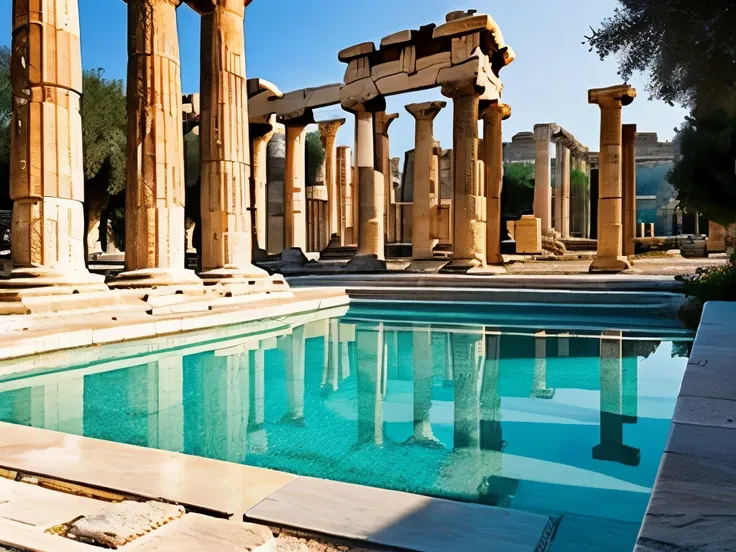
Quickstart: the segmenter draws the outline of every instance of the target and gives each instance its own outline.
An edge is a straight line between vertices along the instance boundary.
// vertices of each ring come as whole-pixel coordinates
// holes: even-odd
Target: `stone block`
[[[514,231],[513,236],[516,242],[516,251],[520,254],[536,254],[541,252],[542,250],[541,219],[530,215],[524,215],[521,219],[514,224]]]
[[[451,49],[452,64],[460,64],[466,61],[475,55],[475,50],[480,47],[480,33],[474,33],[458,37],[452,38]]]
[[[364,42],[341,50],[338,54],[339,61],[348,62],[356,58],[375,52],[375,46],[373,42]]]
[[[365,78],[344,86],[340,91],[340,102],[345,109],[349,109],[357,105],[365,103],[373,99],[379,95],[379,91],[375,82],[370,78]]]
[[[416,70],[416,46],[412,45],[407,45],[402,51],[400,60],[401,64],[401,71],[409,73],[414,73]]]
[[[397,60],[380,64],[372,67],[371,70],[371,76],[373,80],[377,80],[383,77],[393,75],[402,71],[402,60]]]
[[[409,30],[404,30],[392,34],[387,36],[382,39],[380,45],[382,47],[394,45],[400,45],[408,43],[413,40],[413,31]]]
[[[361,57],[352,60],[348,65],[344,78],[345,84],[349,84],[364,78],[367,78],[371,76],[371,70],[368,58],[366,57]]]
[[[416,70],[421,71],[431,66],[439,65],[443,68],[452,66],[452,56],[451,52],[441,52],[433,55],[418,58],[416,61]]]

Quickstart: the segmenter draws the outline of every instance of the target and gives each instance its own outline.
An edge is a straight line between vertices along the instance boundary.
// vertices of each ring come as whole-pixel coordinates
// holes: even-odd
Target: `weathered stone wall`
[[[678,154],[677,145],[673,142],[666,141],[664,142],[659,142],[657,133],[647,133],[641,132],[636,135],[635,155],[637,163],[652,160],[673,161]]]
[[[533,132],[520,132],[512,137],[511,143],[504,143],[504,163],[521,162],[527,162],[534,163],[536,159],[536,144]]]

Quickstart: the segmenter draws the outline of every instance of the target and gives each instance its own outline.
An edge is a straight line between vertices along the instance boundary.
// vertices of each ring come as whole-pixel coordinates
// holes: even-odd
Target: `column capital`
[[[277,116],[277,121],[287,127],[305,127],[315,122],[314,120],[313,111],[310,109],[306,108],[287,114]]]
[[[481,93],[477,85],[476,79],[465,79],[461,80],[453,81],[442,83],[441,88],[442,95],[452,99],[463,97],[476,96],[480,97]]]
[[[389,114],[384,111],[376,112],[375,118],[376,132],[382,135],[387,136],[390,125],[397,119],[401,116],[397,113]]]
[[[193,10],[202,15],[213,12],[215,8],[219,7],[242,15],[244,14],[244,10],[253,0],[167,0],[188,4]]]
[[[637,124],[623,124],[622,127],[622,137],[624,142],[633,142],[636,140],[637,128]]]
[[[491,102],[490,105],[481,108],[480,117],[481,119],[486,120],[500,116],[501,120],[508,120],[512,114],[512,110],[509,105],[501,102]]]
[[[443,101],[432,101],[428,102],[409,104],[405,106],[406,111],[410,113],[416,120],[434,120],[441,110],[447,106],[447,102]]]
[[[637,93],[636,89],[626,83],[605,88],[591,89],[588,92],[588,102],[591,104],[597,104],[603,109],[609,109],[620,108],[631,104],[636,97]]]
[[[123,0],[124,2],[129,4],[134,3],[138,3],[144,1],[164,3],[168,3],[172,5],[177,8],[186,0]],[[195,3],[195,0],[192,0],[192,3]]]
[[[320,121],[318,124],[319,129],[323,139],[323,142],[327,137],[335,138],[338,131],[341,126],[345,124],[346,120],[345,118],[339,118],[341,119],[336,119],[324,121]]]

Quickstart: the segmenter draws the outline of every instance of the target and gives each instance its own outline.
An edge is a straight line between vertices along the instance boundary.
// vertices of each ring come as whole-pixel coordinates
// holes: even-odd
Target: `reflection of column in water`
[[[499,391],[500,361],[500,349],[501,333],[496,333],[485,336],[486,344],[486,358],[482,373],[482,377],[480,401],[480,445],[482,450],[495,451],[501,451],[503,447],[503,441],[501,423],[501,399]],[[490,470],[495,474],[500,474],[500,470]],[[500,454],[497,460],[501,462]]]
[[[377,445],[383,445],[383,397],[384,345],[384,336],[383,323],[376,327],[357,327],[356,332],[358,395],[358,445],[371,443]]]
[[[293,328],[291,336],[283,340],[286,366],[287,390],[287,398],[288,410],[282,421],[288,422],[303,423],[304,419],[304,390],[305,368],[305,326]]]
[[[623,422],[626,424],[635,424],[638,420],[638,355],[637,353],[638,345],[637,341],[631,340],[625,340],[622,345],[623,349]]]
[[[554,397],[554,389],[547,389],[547,377],[546,373],[547,367],[547,336],[545,331],[540,331],[535,334],[535,360],[533,386],[531,398],[546,399],[550,399]],[[568,340],[567,350],[569,356],[569,342]]]
[[[339,343],[338,326],[338,319],[325,319],[324,354],[324,361],[322,381],[322,387],[330,390],[334,392],[338,390],[339,375],[338,360],[338,347]]]
[[[351,364],[350,343],[355,341],[355,325],[340,323],[339,326],[339,360],[341,379],[343,380],[349,377],[351,373]]]
[[[558,353],[558,357],[565,358],[570,356],[570,339],[569,334],[559,334],[557,339]]]
[[[415,441],[423,442],[438,443],[437,439],[433,434],[430,419],[430,410],[432,406],[433,371],[431,338],[432,334],[430,328],[415,328],[413,334],[413,367],[414,371],[413,384],[413,404],[414,430],[413,437]]]
[[[640,450],[623,444],[623,385],[622,336],[621,332],[607,331],[602,334],[601,341],[600,366],[600,425],[601,443],[593,448],[593,459],[612,461],[628,465],[638,465],[640,460]]]
[[[179,452],[183,450],[184,444],[183,395],[183,357],[177,356],[170,356],[148,365],[148,442],[150,447]]]
[[[231,348],[217,350],[203,355],[204,373],[202,396],[202,404],[205,420],[202,438],[204,442],[203,448],[207,457],[236,462],[243,462],[245,458],[249,411],[249,353],[244,345]]]
[[[445,334],[445,378],[444,378],[446,382],[451,382],[454,378],[454,360],[451,335],[449,332]]]
[[[84,377],[78,377],[72,379],[60,381],[46,385],[33,387],[30,390],[30,426],[79,435],[83,435],[84,387]]]
[[[454,369],[454,448],[478,449],[480,444],[480,427],[479,380],[480,368],[484,356],[482,335],[478,334],[451,333],[450,340],[452,349]]]

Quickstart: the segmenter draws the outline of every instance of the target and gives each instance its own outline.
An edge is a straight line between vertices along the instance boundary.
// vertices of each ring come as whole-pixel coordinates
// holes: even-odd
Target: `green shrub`
[[[682,276],[677,278],[684,283],[684,290],[689,299],[680,310],[680,318],[688,327],[695,328],[699,325],[705,303],[712,301],[736,301],[736,251],[727,264],[716,267],[699,268],[695,275]]]

